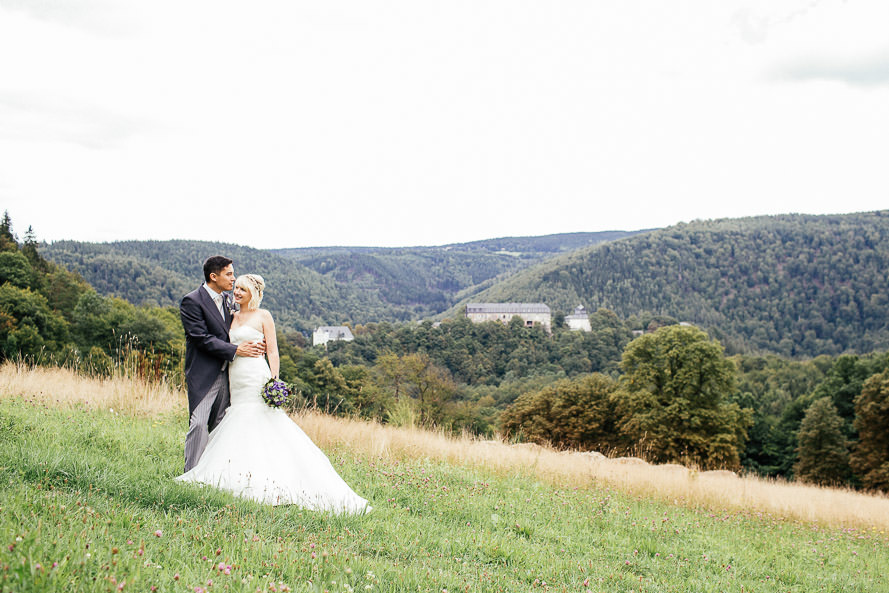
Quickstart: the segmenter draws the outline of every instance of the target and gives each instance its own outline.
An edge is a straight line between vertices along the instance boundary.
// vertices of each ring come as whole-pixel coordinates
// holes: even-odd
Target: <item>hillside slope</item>
[[[691,222],[559,256],[513,276],[472,298],[481,301],[543,301],[556,310],[568,311],[580,302],[590,310],[605,307],[625,318],[653,313],[695,323],[721,339],[730,352],[775,352],[787,356],[810,356],[848,351],[866,352],[889,348],[889,210],[871,213],[819,216],[789,215]]]
[[[222,253],[234,258],[236,273],[257,272],[264,276],[268,285],[266,304],[284,325],[305,331],[322,324],[408,321],[431,317],[444,311],[463,298],[489,287],[498,280],[554,255],[583,246],[632,235],[638,232],[611,231],[598,233],[576,233],[538,237],[506,238],[437,247],[400,248],[330,247],[265,251],[232,244],[183,240],[165,241],[126,241],[101,244],[65,241],[41,245],[42,256],[81,274],[100,294],[119,296],[135,304],[177,305],[182,296],[201,281],[201,263],[209,254]]]
[[[92,394],[108,384],[74,375],[12,396],[10,388],[0,392],[0,473],[4,486],[0,491],[0,530],[8,536],[0,549],[0,590],[53,592],[136,591],[383,591],[388,592],[495,591],[836,591],[886,591],[889,557],[885,532],[887,499],[848,492],[687,472],[676,466],[660,468],[595,461],[586,456],[447,437],[439,433],[334,418],[311,412],[295,418],[348,484],[372,502],[374,509],[365,515],[340,515],[256,504],[215,489],[180,483],[184,396],[173,393],[174,410],[148,412],[132,397],[124,398],[124,408],[98,405]],[[125,383],[116,391],[132,393],[133,384]],[[776,500],[791,503],[769,513]],[[645,479],[652,487],[633,488]],[[677,486],[690,496],[672,494]],[[84,384],[72,394],[71,383]],[[21,374],[30,383],[34,373]]]
[[[177,305],[182,296],[199,285],[202,280],[201,262],[210,255],[221,253],[234,258],[236,274],[251,272],[262,273],[269,287],[263,304],[275,312],[279,324],[299,329],[306,329],[318,324],[343,321],[379,305],[372,296],[353,291],[295,262],[266,251],[231,244],[176,240],[172,241],[131,241],[102,244],[62,241],[40,247],[41,255],[81,274],[100,294],[118,296],[136,304]]]

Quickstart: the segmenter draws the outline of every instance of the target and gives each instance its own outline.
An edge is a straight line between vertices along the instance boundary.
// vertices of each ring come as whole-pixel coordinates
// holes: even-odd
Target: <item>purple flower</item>
[[[261,395],[264,401],[271,407],[280,407],[288,402],[293,392],[293,386],[275,378],[270,378],[264,385]]]

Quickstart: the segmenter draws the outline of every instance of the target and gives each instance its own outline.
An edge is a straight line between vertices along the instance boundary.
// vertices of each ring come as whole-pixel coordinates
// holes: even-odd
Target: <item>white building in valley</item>
[[[591,332],[591,325],[588,313],[583,305],[579,305],[575,308],[574,313],[565,317],[565,321],[570,330],[579,331]]]
[[[507,324],[512,318],[517,316],[521,318],[526,326],[530,327],[536,324],[542,325],[547,331],[551,331],[551,310],[547,305],[540,303],[468,303],[466,307],[466,316],[472,321],[478,323],[488,321],[499,321]]]
[[[313,332],[313,345],[323,345],[330,341],[353,341],[354,337],[349,327],[345,326],[320,326]]]

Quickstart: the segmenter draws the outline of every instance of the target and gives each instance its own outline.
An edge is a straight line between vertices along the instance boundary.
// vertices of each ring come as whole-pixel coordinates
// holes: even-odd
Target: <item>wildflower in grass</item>
[[[162,530],[159,529],[154,532],[154,535],[159,538],[163,536]]]

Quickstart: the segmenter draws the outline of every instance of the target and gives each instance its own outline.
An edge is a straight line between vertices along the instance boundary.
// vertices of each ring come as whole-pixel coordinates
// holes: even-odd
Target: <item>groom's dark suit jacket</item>
[[[218,377],[225,362],[234,360],[238,346],[229,342],[229,327],[231,323],[231,314],[227,300],[223,303],[224,318],[220,316],[219,311],[206,289],[202,286],[184,296],[180,304],[180,314],[186,337],[185,364],[185,373],[188,391],[189,410],[190,415]]]

